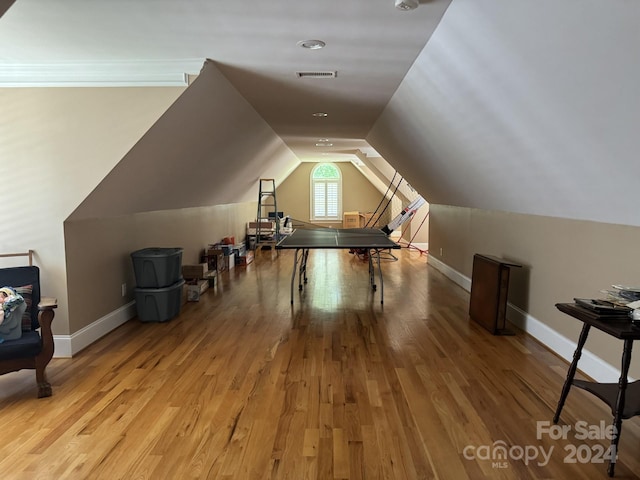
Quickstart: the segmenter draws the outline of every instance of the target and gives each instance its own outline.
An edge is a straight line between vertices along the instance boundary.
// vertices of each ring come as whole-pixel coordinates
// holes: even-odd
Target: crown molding
[[[105,62],[77,62],[48,64],[44,63],[32,64],[0,63],[0,87],[123,87],[138,86],[142,87],[151,86],[187,86],[189,82],[189,76],[199,73],[206,59],[172,60],[149,60]]]

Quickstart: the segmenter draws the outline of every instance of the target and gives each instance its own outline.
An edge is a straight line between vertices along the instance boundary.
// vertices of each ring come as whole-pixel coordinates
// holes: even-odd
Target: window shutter
[[[325,193],[325,184],[320,182],[314,183],[314,216],[317,218],[326,216]]]
[[[337,182],[326,182],[326,216],[335,218],[338,217],[338,186]]]

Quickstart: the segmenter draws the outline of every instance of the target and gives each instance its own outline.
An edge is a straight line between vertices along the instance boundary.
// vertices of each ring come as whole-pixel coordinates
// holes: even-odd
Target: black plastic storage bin
[[[145,248],[131,253],[136,281],[137,288],[162,288],[170,286],[182,279],[181,268],[183,248]]]
[[[183,279],[168,287],[162,288],[135,288],[135,297],[138,319],[144,322],[162,322],[167,321],[177,316],[180,312],[183,286],[185,282]]]

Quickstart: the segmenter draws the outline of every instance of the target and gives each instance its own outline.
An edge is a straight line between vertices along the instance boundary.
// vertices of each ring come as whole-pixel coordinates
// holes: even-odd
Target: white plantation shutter
[[[314,218],[326,217],[327,214],[325,198],[326,198],[326,185],[322,182],[314,182]]]
[[[313,169],[311,174],[312,192],[311,202],[312,220],[341,220],[341,181],[339,168],[332,164],[319,164]]]
[[[326,182],[326,194],[325,198],[326,204],[326,217],[337,218],[338,216],[338,183],[334,181],[335,182]]]

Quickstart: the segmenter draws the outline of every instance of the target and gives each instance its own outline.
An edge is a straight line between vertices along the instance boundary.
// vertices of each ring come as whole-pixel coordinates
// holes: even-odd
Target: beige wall
[[[612,284],[637,285],[640,280],[638,274],[637,249],[640,244],[640,228],[576,220],[462,208],[432,204],[430,218],[430,255],[466,277],[471,278],[473,255],[479,253],[496,255],[522,264],[525,268],[512,270],[509,302],[573,342],[577,341],[582,323],[556,310],[554,304],[572,302],[574,297],[599,298],[601,290],[610,288]],[[612,366],[619,368],[623,343],[597,331],[592,332],[585,348]],[[637,378],[640,374],[640,369],[636,367],[631,373]]]
[[[4,181],[0,193],[0,202],[3,206],[3,220],[0,224],[0,253],[35,250],[35,264],[41,268],[43,294],[57,297],[59,304],[53,326],[55,334],[70,334],[67,294],[63,223],[70,214],[167,108],[183,92],[183,87],[141,89],[137,88],[0,88],[0,107],[2,114],[0,125],[0,157],[2,164]]]
[[[130,253],[146,247],[183,247],[183,264],[200,263],[200,254],[206,245],[220,241],[224,236],[235,236],[238,242],[244,240],[246,222],[255,217],[257,203],[247,203],[146,213],[95,220],[69,221],[65,223],[65,236],[67,256],[67,272],[70,320],[69,330],[76,332],[116,310],[134,299],[135,279]],[[124,298],[120,292],[122,283],[127,283],[127,294]]]
[[[282,184],[277,187],[277,195],[278,209],[296,220],[310,223],[310,174],[316,163],[306,162],[299,165]],[[340,168],[342,176],[342,211],[374,212],[380,202],[382,195],[350,162],[340,162],[335,164]],[[327,226],[341,227],[342,223],[322,223]],[[383,225],[387,223],[383,218]]]

